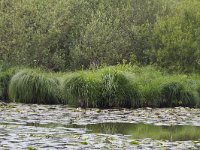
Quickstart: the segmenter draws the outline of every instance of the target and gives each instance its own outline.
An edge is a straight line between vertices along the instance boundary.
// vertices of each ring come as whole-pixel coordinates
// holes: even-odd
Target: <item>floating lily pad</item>
[[[80,144],[84,145],[88,145],[89,144],[85,141],[81,141]]]
[[[139,145],[139,142],[135,141],[131,141],[130,144],[133,145]]]
[[[32,147],[28,147],[27,150],[37,150],[37,149]]]

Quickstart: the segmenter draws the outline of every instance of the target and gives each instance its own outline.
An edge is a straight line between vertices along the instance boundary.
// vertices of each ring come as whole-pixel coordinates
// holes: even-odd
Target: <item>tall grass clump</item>
[[[191,79],[190,79],[185,75],[176,75],[172,76],[169,76],[161,85],[161,99],[162,101],[161,106],[164,107],[164,106],[171,107],[181,106],[188,107],[193,107],[198,105],[199,94],[197,90],[198,89],[198,85],[197,85],[195,80]]]
[[[193,107],[199,105],[199,94],[197,90],[197,86],[194,80],[190,80],[186,78],[182,78],[181,79],[179,75],[177,76],[171,77],[173,76],[164,77],[152,80],[152,81],[145,85],[140,85],[141,92],[142,97],[141,100],[143,104],[143,107],[178,107],[176,106]]]
[[[143,78],[143,81],[140,81],[140,89],[142,97],[141,100],[143,104],[143,108],[148,106],[153,107],[173,107],[182,106],[193,107],[199,105],[199,100],[198,85],[195,80],[185,75],[168,75],[162,76],[164,75],[160,76],[157,76],[157,78],[152,78],[145,80],[144,81],[144,77],[141,77],[140,80]],[[146,83],[144,82],[147,81]]]
[[[63,88],[63,94],[65,99],[65,103],[76,106],[87,107],[98,107],[97,104],[97,102],[100,97],[100,79],[98,75],[96,73],[88,71],[84,71],[86,72],[82,72],[71,74],[69,77],[68,75],[64,81]]]
[[[47,104],[57,104],[61,103],[60,99],[60,84],[58,80],[50,75],[48,75],[40,70],[32,69],[26,69],[19,72],[12,77],[9,87],[9,95],[10,99],[16,102],[28,103]]]
[[[114,70],[106,68],[105,69],[99,72],[100,74],[101,72],[101,96],[99,100],[98,101],[98,106],[106,108],[107,106],[108,108],[115,107],[138,107],[140,106],[139,95],[138,86],[131,81],[134,80],[134,76],[131,74],[127,72],[123,72],[113,69]]]
[[[8,89],[10,81],[13,75],[17,72],[18,68],[14,67],[8,69],[6,69],[8,70],[4,69],[0,72],[0,100],[8,101],[9,100],[8,93]]]
[[[79,107],[89,107],[112,108],[122,107],[126,108],[151,107],[175,107],[179,106],[190,107],[200,107],[200,76],[197,74],[187,75],[175,74],[171,75],[163,72],[151,66],[141,67],[133,66],[129,64],[125,65],[121,65],[104,67],[99,69],[61,73],[46,73],[38,69],[25,69],[20,71],[16,71],[11,69],[0,73],[0,99],[8,99],[8,97],[15,102],[52,104],[67,104]]]
[[[151,79],[153,80],[148,79],[148,81],[147,79],[145,83],[145,79],[143,82],[139,82],[139,86],[141,97],[141,107],[159,107],[160,103],[160,87],[161,81],[157,79]]]
[[[159,106],[160,90],[160,85],[163,81],[164,74],[160,71],[151,66],[146,66],[148,67],[143,67],[139,69],[138,70],[136,74],[135,82],[139,85],[140,99],[141,107],[155,107]]]
[[[193,81],[193,84],[195,81],[195,84],[194,84],[198,93],[199,97],[198,101],[200,104],[200,75],[198,74],[192,74],[188,77]]]

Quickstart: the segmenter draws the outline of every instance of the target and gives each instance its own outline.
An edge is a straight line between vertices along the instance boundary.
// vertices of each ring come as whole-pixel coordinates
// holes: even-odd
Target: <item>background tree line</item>
[[[10,63],[16,65],[21,65],[34,66],[46,68],[53,70],[70,70],[90,67],[91,64],[100,65],[104,64],[113,65],[123,62],[123,60],[140,65],[146,65],[153,64],[172,71],[195,72],[200,72],[200,1],[198,0],[100,0],[4,0],[0,0],[0,60],[5,63]]]

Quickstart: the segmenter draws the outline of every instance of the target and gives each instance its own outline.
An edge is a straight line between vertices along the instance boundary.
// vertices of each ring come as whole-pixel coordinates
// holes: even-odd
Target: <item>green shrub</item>
[[[152,47],[148,54],[147,54],[154,64],[157,63],[160,67],[169,69],[170,71],[193,72],[200,72],[200,41],[199,43],[200,35],[200,30],[199,26],[200,20],[200,0],[184,0],[182,1],[177,1],[176,6],[172,11],[173,13],[170,15],[158,17],[156,23],[154,24],[154,28],[152,34],[152,41],[151,45]]]
[[[9,87],[9,96],[12,100],[16,102],[33,103],[52,104],[57,104],[61,103],[60,98],[61,98],[60,93],[60,84],[58,80],[50,75],[48,75],[44,73],[39,70],[34,69],[34,70],[27,69],[19,72],[12,77]]]
[[[195,85],[197,91],[199,96],[199,103],[200,101],[200,75],[198,74],[192,74],[188,77],[193,81],[194,84],[192,85]]]

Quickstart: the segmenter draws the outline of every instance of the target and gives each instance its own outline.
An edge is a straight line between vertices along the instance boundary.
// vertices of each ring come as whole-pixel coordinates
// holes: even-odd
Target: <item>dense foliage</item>
[[[179,106],[192,107],[200,107],[200,74],[168,74],[157,69],[151,66],[143,67],[128,65],[117,65],[91,70],[86,70],[71,72],[62,72],[58,73],[52,72],[46,72],[39,69],[22,69],[12,68],[0,72],[0,97],[1,99],[13,102],[53,104],[66,104],[78,107],[94,107],[107,108],[124,107],[128,108],[149,107],[175,107]]]
[[[53,0],[0,0],[0,61],[13,64],[42,67],[54,70],[62,70],[86,68],[93,66],[99,66],[103,64],[107,64],[111,65],[120,63],[124,60],[141,65],[154,64],[168,69],[174,71],[199,72],[200,68],[200,0],[171,0],[167,1],[163,0],[61,0],[57,1]]]

